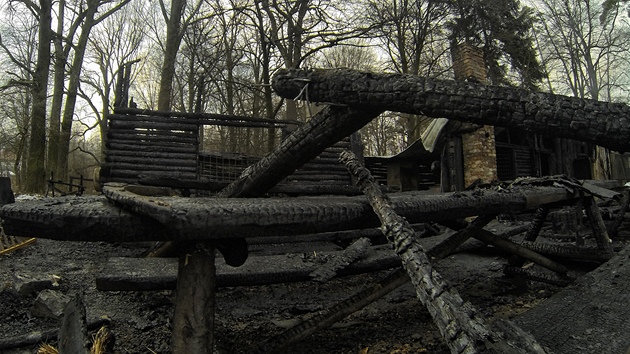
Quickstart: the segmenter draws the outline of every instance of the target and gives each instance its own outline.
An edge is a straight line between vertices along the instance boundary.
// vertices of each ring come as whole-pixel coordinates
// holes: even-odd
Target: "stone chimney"
[[[485,183],[490,182],[497,179],[497,171],[495,139],[493,126],[484,126],[474,131],[462,135],[463,162],[464,176],[464,187],[468,186],[478,179]],[[457,45],[451,49],[453,63],[453,67],[455,80],[462,81],[472,81],[485,84],[487,81],[487,73],[482,49],[474,47],[470,44],[466,42]]]

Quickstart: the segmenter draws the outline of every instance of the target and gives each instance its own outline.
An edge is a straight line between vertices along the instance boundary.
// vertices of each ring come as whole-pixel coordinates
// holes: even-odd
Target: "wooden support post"
[[[344,151],[340,158],[352,174],[356,177],[361,188],[381,221],[384,233],[402,260],[403,264],[415,287],[418,298],[428,309],[447,344],[453,353],[488,353],[492,352],[509,353],[545,353],[544,349],[530,336],[508,322],[503,323],[502,334],[490,328],[484,323],[483,316],[476,311],[470,303],[465,303],[458,294],[433,268],[429,258],[422,248],[413,238],[413,232],[406,220],[395,213],[387,196],[383,194],[367,169],[362,166],[350,151]],[[528,344],[514,345],[515,341]]]
[[[620,208],[616,216],[614,221],[607,229],[610,238],[613,240],[617,238],[619,228],[623,221],[625,214],[628,210],[630,206],[630,191],[626,187],[622,193],[623,197],[620,203]]]
[[[216,271],[214,261],[214,247],[206,243],[197,243],[191,251],[180,256],[178,273],[172,336],[172,353],[177,354],[191,353],[206,354],[211,354],[213,350],[213,343],[214,337],[213,330],[214,324],[215,290]]]
[[[610,239],[599,210],[593,196],[586,196],[582,198],[585,212],[590,222],[593,233],[599,250],[603,251],[611,258],[613,255],[612,243]]]

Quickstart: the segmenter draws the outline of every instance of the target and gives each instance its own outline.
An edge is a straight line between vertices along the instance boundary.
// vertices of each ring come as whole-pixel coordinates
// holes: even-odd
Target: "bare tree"
[[[171,106],[173,90],[173,81],[175,74],[176,60],[180,45],[184,35],[188,27],[198,13],[203,1],[198,0],[190,12],[186,13],[187,0],[171,0],[170,11],[167,11],[164,0],[160,0],[159,2],[163,17],[167,26],[166,39],[164,47],[164,53],[157,104],[159,110],[170,110]]]
[[[91,113],[96,119],[96,123],[100,130],[101,147],[103,145],[107,131],[107,117],[111,110],[118,71],[124,70],[124,66],[136,61],[141,52],[141,47],[146,35],[145,23],[142,19],[142,15],[148,6],[143,2],[132,2],[103,21],[91,31],[88,43],[86,62],[92,64],[83,70],[81,81],[86,87],[86,91],[96,93],[102,105],[98,106],[89,99],[88,92],[80,90],[79,94],[91,107]]]
[[[368,0],[366,18],[374,24],[374,33],[386,51],[389,63],[396,72],[431,77],[441,77],[450,70],[449,45],[445,24],[450,12],[446,2],[438,0],[426,0],[420,1],[396,0],[387,2]],[[423,122],[418,116],[407,114],[400,114],[398,119],[405,128],[405,135],[409,143],[419,139],[423,126],[417,123]]]
[[[37,63],[32,76],[32,104],[30,124],[30,135],[26,171],[26,178],[24,188],[25,192],[43,192],[45,185],[45,170],[44,163],[46,143],[46,116],[48,84],[48,79],[50,71],[51,53],[51,43],[53,36],[53,32],[51,28],[52,20],[52,1],[48,0],[40,0],[38,5],[28,1],[23,2],[39,21],[39,28],[37,58]]]
[[[37,54],[38,20],[26,7],[17,7],[11,6],[4,10],[8,22],[0,25],[0,50],[4,53],[0,57],[0,64],[3,69],[0,73],[0,141],[2,164],[12,160],[12,170],[15,174],[16,182],[16,188],[21,189],[24,184],[27,151],[32,103],[32,87],[34,68]],[[3,166],[3,172],[9,173]]]
[[[629,78],[627,74],[628,62],[627,54],[630,49],[630,36],[627,20],[616,7],[608,9],[606,18],[601,18],[603,10],[599,0],[540,0],[540,18],[546,19],[540,23],[542,30],[539,34],[542,56],[546,63],[553,71],[549,77],[550,90],[576,97],[610,101],[627,96],[627,86]],[[611,171],[611,158],[609,150],[598,147],[596,151],[595,177],[608,179],[612,178]]]
[[[60,133],[59,152],[56,166],[59,178],[63,180],[67,179],[68,169],[68,155],[70,148],[70,143],[76,103],[80,81],[80,77],[83,66],[84,59],[90,33],[93,27],[126,5],[131,0],[121,0],[115,3],[105,10],[100,5],[109,4],[111,0],[87,0],[85,10],[85,14],[81,26],[81,33],[75,45],[73,45],[74,56],[68,72],[68,86],[62,120],[60,128]],[[96,15],[99,9],[103,12],[97,16]]]

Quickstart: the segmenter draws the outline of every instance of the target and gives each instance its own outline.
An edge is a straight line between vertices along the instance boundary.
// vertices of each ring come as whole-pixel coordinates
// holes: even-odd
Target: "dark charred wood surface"
[[[216,275],[214,248],[203,244],[196,244],[192,252],[181,255],[178,262],[177,285],[175,296],[175,307],[173,317],[173,327],[171,339],[171,349],[174,354],[196,353],[203,354],[213,352],[214,338],[214,311],[215,307]]]
[[[304,87],[308,84],[308,94],[299,97],[310,101],[341,104],[365,109],[388,110],[421,115],[437,118],[441,117],[480,124],[517,128],[544,135],[585,141],[622,152],[630,151],[630,107],[624,104],[595,101],[507,87],[497,87],[468,82],[432,79],[403,74],[381,74],[362,72],[346,69],[315,70],[295,69],[282,69],[277,72],[272,83],[275,92],[283,97],[292,99],[300,95]]]
[[[378,225],[378,221],[367,202],[362,197],[324,197],[244,199],[156,197],[143,197],[125,190],[125,186],[104,186],[103,191],[107,197],[133,211],[153,218],[172,230],[177,239],[204,239],[274,235],[300,234],[305,231],[318,232],[374,227]],[[392,201],[397,211],[411,222],[424,222],[458,218],[481,214],[506,212],[510,210],[519,211],[538,206],[539,202],[549,202],[573,199],[574,195],[562,188],[550,187],[516,189],[509,192],[487,191],[483,193],[478,192],[442,194],[434,195],[422,193],[400,193],[392,196]]]
[[[293,235],[377,227],[379,222],[363,196],[342,196],[278,198],[213,198],[152,197],[142,196],[126,191],[122,185],[109,185],[104,188],[106,196],[136,213],[128,212],[109,203],[102,197],[69,197],[19,202],[3,206],[0,210],[0,217],[4,220],[6,233],[17,236],[40,237],[61,240],[92,241],[159,241],[176,239],[205,240],[221,238]],[[560,187],[523,187],[508,191],[495,191],[430,194],[419,192],[398,193],[390,195],[395,210],[411,222],[424,222],[454,219],[483,214],[490,214],[531,209],[545,203],[575,199],[576,195]]]
[[[626,353],[630,345],[630,320],[630,308],[627,304],[630,300],[630,293],[627,288],[630,283],[630,248],[626,247],[606,263],[578,279],[572,284],[534,308],[514,319],[517,324],[534,335],[539,342],[548,347],[556,354],[591,353],[611,354]]]
[[[81,197],[71,196],[50,198],[28,201],[21,201],[3,206],[0,210],[0,215],[4,222],[3,226],[6,233],[10,235],[21,235],[61,240],[74,240],[81,241],[96,240],[117,242],[125,240],[130,241],[146,239],[170,239],[169,234],[160,224],[149,218],[126,211],[114,205],[103,196],[95,197],[85,196]]]

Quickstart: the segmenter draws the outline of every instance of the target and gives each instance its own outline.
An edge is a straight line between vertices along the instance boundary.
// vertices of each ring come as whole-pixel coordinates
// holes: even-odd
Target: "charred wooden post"
[[[72,300],[65,305],[63,321],[59,331],[59,347],[58,349],[60,354],[88,354],[87,324],[86,321],[86,310],[80,295],[76,293]]]
[[[627,187],[623,192],[620,209],[618,211],[613,223],[607,228],[608,233],[611,239],[614,240],[618,237],[618,231],[630,206],[630,191]]]
[[[595,240],[596,240],[598,249],[604,253],[610,259],[613,255],[612,242],[609,236],[601,215],[593,196],[585,196],[583,199],[584,209],[591,225]]]
[[[277,72],[273,79],[272,85],[277,94],[286,98],[297,98],[304,86],[308,85],[308,99],[313,102],[329,102],[367,109],[389,110],[422,115],[435,118],[440,117],[479,124],[518,128],[535,133],[589,142],[621,152],[630,151],[630,107],[624,104],[604,102],[529,91],[517,88],[489,86],[467,82],[431,79],[405,74],[378,74],[345,69],[314,70],[298,69],[284,69]]]
[[[343,152],[341,158],[351,172],[357,179],[359,184],[382,223],[384,233],[403,262],[403,265],[415,286],[418,297],[428,309],[446,342],[453,353],[489,353],[495,351],[503,353],[545,353],[545,350],[532,338],[528,338],[528,347],[514,347],[511,338],[522,340],[524,333],[512,325],[507,325],[503,328],[504,332],[500,334],[490,329],[484,322],[482,317],[470,304],[463,301],[455,289],[451,288],[432,267],[430,260],[420,245],[413,241],[413,232],[405,220],[395,213],[388,199],[377,186],[368,170],[361,166],[351,152]]]
[[[173,317],[172,352],[176,354],[182,353],[213,353],[214,327],[215,288],[216,272],[214,261],[214,249],[202,243],[195,245],[191,252],[180,258],[178,272],[175,311]]]

